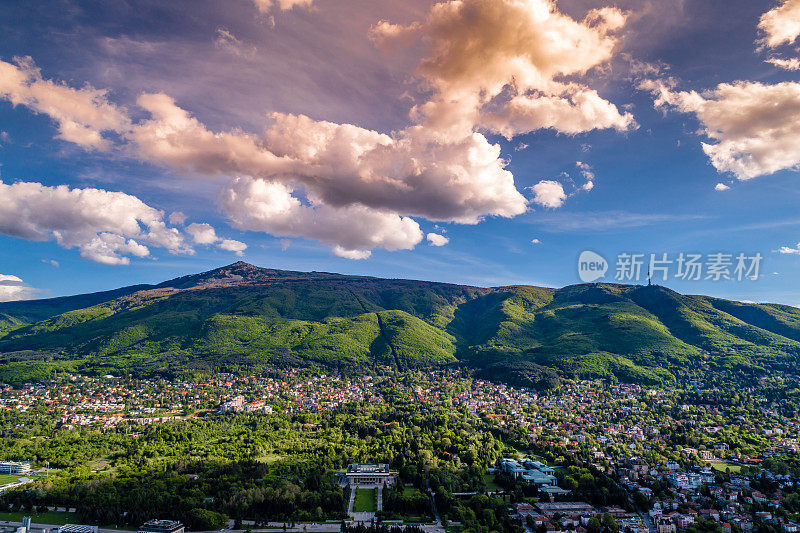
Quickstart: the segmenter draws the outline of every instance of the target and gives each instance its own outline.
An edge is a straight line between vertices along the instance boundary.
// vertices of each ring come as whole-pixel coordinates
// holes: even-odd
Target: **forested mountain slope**
[[[75,297],[0,304],[0,316],[6,328],[0,336],[0,381],[40,380],[60,371],[146,374],[159,373],[180,374],[242,369],[255,370],[272,366],[323,366],[352,372],[379,367],[410,368],[461,363],[481,370],[484,374],[523,384],[550,385],[560,375],[597,377],[647,383],[671,383],[677,375],[711,372],[757,376],[763,372],[796,370],[800,349],[800,309],[772,304],[748,304],[701,296],[682,295],[665,288],[603,284],[576,285],[558,289],[523,286],[484,288],[441,283],[274,270],[238,263],[222,268],[161,283]]]

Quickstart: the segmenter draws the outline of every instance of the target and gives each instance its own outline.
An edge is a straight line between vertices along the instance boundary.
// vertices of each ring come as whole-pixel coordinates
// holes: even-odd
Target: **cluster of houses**
[[[220,404],[219,411],[222,413],[250,413],[261,412],[269,414],[273,413],[273,408],[269,405],[266,404],[265,400],[257,400],[249,403],[245,401],[245,397],[241,395],[238,395],[233,398]]]
[[[751,486],[751,476],[737,475],[726,476],[721,482],[711,468],[706,466],[696,466],[688,470],[672,470],[668,464],[665,469],[650,468],[641,458],[633,457],[622,467],[618,469],[621,484],[630,491],[640,491],[651,499],[654,493],[647,485],[656,480],[666,480],[669,484],[669,497],[656,499],[648,515],[658,533],[672,533],[688,527],[700,519],[717,523],[724,533],[729,533],[733,530],[749,533],[755,529],[757,521],[772,523],[777,528],[788,533],[798,533],[800,525],[777,514],[782,504],[782,492],[779,488],[773,495],[766,495]],[[783,487],[792,487],[798,480],[786,475],[776,475],[765,470],[758,476],[763,476]]]
[[[636,513],[629,513],[619,507],[609,507],[597,508],[585,502],[544,502],[532,503],[521,502],[513,505],[512,510],[517,517],[523,520],[523,522],[545,530],[549,533],[558,533],[568,531],[578,533],[587,533],[588,522],[593,518],[601,519],[603,515],[607,513],[614,517],[621,529],[633,533],[649,533],[648,525]]]

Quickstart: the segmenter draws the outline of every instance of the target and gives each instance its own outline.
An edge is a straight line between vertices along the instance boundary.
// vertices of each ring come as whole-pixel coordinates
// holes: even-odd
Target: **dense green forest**
[[[507,444],[468,411],[437,404],[418,405],[399,392],[390,406],[353,405],[336,412],[214,417],[145,427],[125,426],[106,432],[86,428],[53,432],[44,410],[25,413],[27,424],[13,424],[10,414],[0,414],[0,425],[7,429],[0,438],[0,457],[27,457],[61,471],[0,496],[0,511],[11,509],[32,511],[48,505],[73,505],[84,521],[110,525],[139,524],[154,516],[174,517],[203,530],[220,517],[263,521],[298,521],[346,518],[347,491],[333,474],[355,461],[386,461],[399,470],[400,482],[387,493],[385,519],[397,515],[432,519],[431,498],[424,493],[427,479],[443,495],[439,497],[443,509],[481,532],[511,524],[503,501],[483,498],[459,502],[450,495],[454,491],[485,491],[486,465],[494,463],[502,454],[514,451],[513,439]]]
[[[200,374],[216,370],[262,369],[266,367],[328,367],[341,371],[367,369],[389,364],[400,370],[441,365],[465,364],[503,381],[546,388],[561,376],[617,380],[647,384],[670,384],[678,378],[717,372],[746,377],[795,368],[800,354],[800,309],[780,305],[740,303],[701,296],[682,295],[663,287],[586,284],[554,289],[525,286],[482,288],[439,283],[272,270],[239,263],[227,267],[150,286],[141,286],[77,297],[0,304],[0,381],[15,383],[46,378],[58,372],[111,373],[150,375]]]

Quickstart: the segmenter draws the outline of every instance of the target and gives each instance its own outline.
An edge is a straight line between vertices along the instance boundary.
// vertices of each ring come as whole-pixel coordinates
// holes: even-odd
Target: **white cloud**
[[[762,15],[758,24],[758,28],[764,37],[759,41],[762,46],[773,48],[785,44],[791,44],[795,42],[800,34],[800,0],[783,0],[780,5]]]
[[[0,302],[30,299],[34,297],[40,291],[23,282],[18,276],[6,274],[0,274]]]
[[[796,58],[787,58],[771,57],[764,61],[769,63],[779,68],[786,70],[792,71],[796,71],[800,70],[800,59]]]
[[[289,10],[295,7],[303,7],[307,8],[312,6],[314,0],[253,0],[254,3],[258,10],[263,13],[269,12],[274,6],[282,10]]]
[[[215,230],[210,224],[204,223],[192,223],[186,228],[186,232],[190,235],[196,244],[205,245],[215,245],[223,250],[233,252],[241,256],[247,248],[246,244],[240,241],[229,239],[225,239],[218,237]]]
[[[715,191],[725,191],[730,189],[730,186],[720,182],[721,183],[717,183],[714,188]]]
[[[428,233],[426,238],[430,245],[439,247],[444,246],[449,243],[449,238],[443,235],[434,233]]]
[[[0,233],[35,241],[54,240],[64,248],[78,248],[82,257],[105,264],[129,264],[129,256],[144,257],[150,253],[145,244],[165,248],[172,253],[191,253],[192,249],[185,245],[183,237],[177,229],[167,227],[164,221],[164,213],[149,206],[134,196],[97,189],[71,189],[65,185],[52,187],[32,182],[18,182],[10,185],[0,182]]]
[[[215,229],[210,225],[206,223],[199,224],[197,223],[192,223],[186,228],[186,232],[191,235],[195,243],[207,245],[216,243],[219,239],[216,234]]]
[[[566,134],[576,134],[596,129],[606,129],[613,128],[623,132],[635,126],[633,116],[627,113],[621,115],[615,105],[600,97],[596,91],[571,86],[554,95],[516,96],[509,101],[497,112],[485,111],[480,120],[480,125],[509,139],[519,134],[544,129],[553,129]]]
[[[48,264],[57,268],[61,266],[60,265],[58,261],[51,259],[42,259],[42,262]]]
[[[104,232],[97,235],[88,242],[80,245],[81,256],[87,259],[104,264],[111,265],[126,265],[130,263],[129,255],[141,258],[149,255],[150,251],[146,246],[140,244],[133,239],[127,239],[123,236],[117,234]]]
[[[576,166],[585,180],[585,183],[581,187],[581,189],[587,192],[592,190],[594,186],[595,175],[591,166],[578,160],[578,162],[576,162]]]
[[[557,208],[562,206],[567,197],[564,191],[562,184],[557,181],[551,180],[542,180],[530,188],[534,194],[533,202],[542,206],[550,208]]]
[[[483,131],[509,136],[547,127],[569,135],[600,128],[630,129],[636,126],[632,116],[601,97],[589,84],[592,71],[607,64],[614,54],[627,15],[615,8],[594,9],[580,22],[558,11],[550,0],[460,0],[435,4],[423,20],[403,27],[383,22],[373,28],[372,37],[381,44],[415,41],[425,50],[416,67],[422,96],[410,113],[410,125],[387,134],[354,125],[315,120],[303,115],[272,113],[265,133],[257,135],[240,130],[212,131],[164,94],[142,94],[136,102],[151,117],[132,124],[119,109],[111,108],[122,120],[112,128],[84,121],[75,123],[91,126],[86,134],[117,131],[129,155],[193,175],[222,176],[231,180],[219,195],[218,203],[236,228],[267,232],[279,237],[308,237],[331,247],[338,256],[359,257],[377,247],[393,250],[414,248],[425,237],[414,217],[474,225],[489,216],[512,217],[525,213],[528,203],[516,187],[499,145],[490,143]],[[253,0],[260,11],[311,6],[312,0]],[[242,47],[240,39],[221,27],[216,36],[218,48]],[[535,196],[547,206],[560,206],[566,198],[560,185],[561,196],[546,190]],[[74,131],[70,136],[85,145],[93,142]],[[96,106],[105,101],[105,93],[93,90]],[[583,189],[594,186],[589,179]],[[185,222],[175,217],[173,225]]]
[[[800,123],[796,119],[800,111],[800,82],[786,82],[770,85],[747,81],[720,84],[714,89],[699,93],[695,91],[673,91],[671,82],[647,81],[640,86],[653,92],[656,106],[671,108],[681,112],[695,114],[702,126],[702,132],[714,143],[702,143],[702,147],[714,167],[720,172],[731,172],[739,179],[744,180],[788,169],[796,169],[800,164]]]
[[[238,132],[213,133],[164,94],[143,95],[138,102],[153,115],[153,119],[135,126],[130,136],[141,156],[153,162],[212,175],[246,175],[273,182],[281,181],[291,188],[300,185],[319,202],[336,207],[359,204],[372,209],[385,210],[437,220],[476,223],[485,215],[509,217],[525,212],[525,198],[516,190],[512,174],[505,168],[506,162],[500,158],[500,146],[491,144],[481,134],[471,134],[457,141],[442,143],[430,138],[421,127],[411,127],[394,137],[352,125],[313,120],[302,115],[272,114],[273,124],[262,137]]]
[[[615,8],[592,9],[582,21],[577,21],[558,11],[551,0],[454,0],[433,4],[425,19],[404,26],[381,21],[372,28],[371,37],[383,47],[423,42],[425,50],[415,73],[437,91],[432,99],[414,109],[413,115],[428,128],[436,130],[443,137],[460,136],[478,126],[507,137],[544,128],[570,134],[604,128],[629,129],[636,126],[632,116],[619,110],[582,82],[561,80],[585,76],[587,72],[608,62],[613,56],[618,40],[615,34],[626,23],[626,14]]]
[[[778,251],[782,254],[791,254],[800,255],[800,243],[798,243],[795,248],[788,246],[782,246]]]
[[[389,250],[411,249],[422,240],[423,234],[419,226],[413,219],[388,211],[373,209],[360,205],[335,207],[317,202],[310,196],[311,204],[305,204],[292,194],[293,190],[284,184],[244,177],[235,178],[220,194],[219,203],[235,227],[248,230],[266,232],[279,237],[296,237],[300,236],[319,241],[334,248],[335,256],[363,258],[363,252],[379,246]]]
[[[537,245],[542,243],[541,242],[540,240],[541,239],[535,238],[531,240],[531,244]]]
[[[371,250],[354,250],[346,249],[337,245],[332,248],[332,253],[337,256],[340,257],[353,260],[361,260],[368,259],[371,255]]]
[[[102,132],[123,132],[129,127],[129,121],[125,113],[107,100],[106,92],[87,85],[80,89],[74,89],[64,84],[44,80],[30,58],[15,58],[15,64],[0,61],[0,98],[6,99],[15,105],[23,105],[38,113],[48,114],[58,125],[59,137],[88,149],[106,150],[112,145],[109,140],[103,137]]]
[[[229,239],[223,239],[219,242],[218,247],[223,250],[233,252],[241,256],[247,248],[246,244],[240,241]]]

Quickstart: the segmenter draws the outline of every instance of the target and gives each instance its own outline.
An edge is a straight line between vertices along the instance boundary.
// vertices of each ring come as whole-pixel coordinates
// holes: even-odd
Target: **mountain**
[[[0,381],[15,383],[46,378],[60,371],[135,374],[195,374],[221,370],[258,370],[279,366],[319,366],[347,371],[381,367],[404,369],[456,364],[471,366],[490,377],[526,385],[547,386],[557,382],[559,375],[602,378],[652,384],[669,384],[679,377],[702,377],[708,374],[756,378],[766,372],[795,370],[800,356],[800,309],[774,304],[749,304],[702,296],[682,295],[666,288],[607,284],[584,284],[555,289],[527,286],[485,288],[432,282],[264,269],[243,262],[154,285],[143,285],[88,295],[0,304]]]

